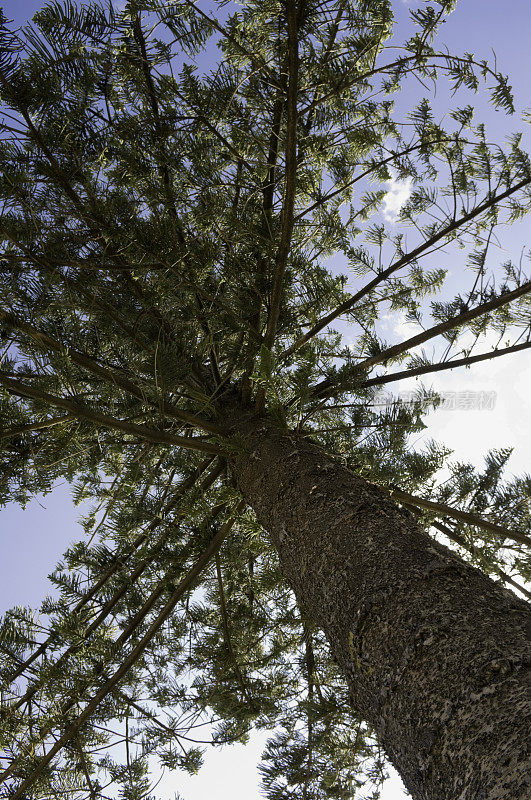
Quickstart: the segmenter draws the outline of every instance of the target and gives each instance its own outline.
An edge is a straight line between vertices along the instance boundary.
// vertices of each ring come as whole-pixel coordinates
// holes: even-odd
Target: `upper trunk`
[[[371,724],[415,800],[522,800],[529,797],[527,744],[530,703],[525,679],[529,665],[529,605],[429,537],[408,512],[398,507],[385,492],[360,477],[299,436],[283,432],[266,420],[237,424],[238,433],[244,437],[244,449],[232,458],[232,466],[240,489],[278,550],[282,571],[305,612],[323,629],[349,686],[356,710]]]

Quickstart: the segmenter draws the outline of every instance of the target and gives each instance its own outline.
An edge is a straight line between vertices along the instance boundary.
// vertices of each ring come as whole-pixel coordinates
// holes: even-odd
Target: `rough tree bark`
[[[531,702],[528,683],[530,660],[529,644],[530,606],[465,562],[422,530],[410,513],[397,506],[381,489],[366,481],[300,436],[284,432],[267,420],[240,422],[236,425],[241,451],[232,458],[232,468],[240,489],[278,550],[282,570],[305,613],[323,629],[347,681],[355,708],[375,729],[414,800],[523,800],[530,797],[528,743]]]

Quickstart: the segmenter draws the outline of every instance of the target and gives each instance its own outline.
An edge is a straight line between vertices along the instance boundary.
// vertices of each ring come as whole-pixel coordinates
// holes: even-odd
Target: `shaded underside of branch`
[[[76,402],[52,395],[46,392],[0,374],[0,384],[10,393],[18,397],[36,400],[53,407],[62,408],[78,419],[89,421],[101,427],[113,430],[119,430],[138,439],[149,441],[155,444],[175,445],[183,448],[202,451],[218,455],[223,453],[221,448],[207,441],[196,438],[179,436],[142,425],[139,425],[104,415]]]

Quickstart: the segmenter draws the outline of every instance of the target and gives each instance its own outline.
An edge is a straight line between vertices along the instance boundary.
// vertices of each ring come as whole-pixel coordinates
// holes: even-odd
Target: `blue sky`
[[[445,373],[432,382],[439,391],[497,391],[496,406],[492,411],[440,411],[430,416],[428,429],[417,442],[417,447],[431,435],[453,447],[458,458],[480,464],[483,455],[490,447],[512,445],[516,448],[510,470],[519,474],[528,468],[528,454],[531,450],[531,437],[525,422],[531,418],[531,367],[528,353],[524,353],[477,366],[470,370]],[[0,511],[0,534],[2,538],[0,569],[0,611],[17,604],[37,606],[49,589],[46,577],[69,544],[84,534],[76,522],[79,512],[72,504],[67,485],[57,486],[48,497],[34,499],[24,511],[13,505]],[[529,31],[531,27],[531,8],[528,0],[516,0],[503,4],[497,0],[460,0],[456,11],[444,25],[441,37],[452,52],[468,51],[489,59],[495,50],[500,70],[510,75],[519,111],[531,107],[529,76],[531,72],[531,49],[529,45]],[[177,790],[187,800],[197,800],[214,792],[216,799],[249,800],[258,796],[258,783],[255,765],[265,737],[260,736],[245,750],[240,747],[212,755],[198,778],[166,776],[156,791],[159,797],[173,797]],[[483,96],[477,96],[478,119],[485,118],[493,138],[502,139],[508,131],[522,129],[518,114],[508,119],[500,112],[493,112],[487,105]],[[33,0],[9,0],[3,3],[4,12],[19,25],[29,18],[42,4]],[[504,240],[504,245],[514,256],[522,245],[530,242],[530,222],[526,220],[514,228]],[[388,338],[396,340],[413,334],[400,318],[388,319]],[[392,779],[384,792],[384,800],[400,800],[403,796],[398,779]],[[400,29],[407,19],[408,3],[396,0],[395,5]],[[412,381],[400,384],[399,391],[407,390],[412,385]],[[461,265],[454,261],[449,267],[457,274]],[[438,101],[445,103],[444,91]]]

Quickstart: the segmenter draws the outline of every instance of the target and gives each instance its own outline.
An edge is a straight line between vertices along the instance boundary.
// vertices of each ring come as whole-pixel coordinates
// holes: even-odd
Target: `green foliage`
[[[399,359],[402,369],[434,368],[461,354],[471,356],[493,332],[508,344],[529,341],[528,287],[520,265],[493,265],[492,244],[498,228],[529,210],[530,165],[518,134],[499,148],[474,119],[473,94],[486,84],[495,108],[514,111],[508,80],[482,60],[436,48],[436,33],[455,2],[443,0],[411,10],[411,37],[399,48],[393,33],[394,5],[388,0],[209,3],[207,12],[190,0],[129,0],[125,4],[50,2],[20,31],[0,17],[0,201],[0,502],[20,502],[52,489],[59,476],[72,483],[75,502],[84,504],[84,538],[69,549],[52,577],[56,594],[43,602],[40,616],[19,608],[8,611],[0,624],[1,732],[7,794],[29,798],[149,797],[157,765],[197,772],[205,745],[246,741],[252,728],[272,731],[261,769],[267,798],[376,798],[384,772],[383,756],[373,734],[352,708],[323,636],[303,617],[280,572],[275,550],[249,510],[243,510],[224,459],[241,445],[226,435],[236,403],[309,437],[369,480],[483,516],[523,535],[530,530],[530,478],[502,479],[509,452],[490,453],[483,472],[448,462],[449,450],[433,442],[413,448],[425,414],[440,402],[431,390],[419,389],[410,403],[379,395],[371,381]],[[509,538],[416,509],[429,526],[443,523],[462,555],[498,579],[531,579],[524,548]],[[388,353],[386,315],[398,313],[425,330],[445,322],[444,344],[421,352]],[[395,97],[414,79],[428,91],[442,81],[462,103],[440,123],[428,97],[413,100],[403,119],[393,106]],[[216,557],[185,589],[158,627],[157,614],[234,514],[235,521]],[[457,250],[472,279],[449,293],[441,247]],[[142,651],[72,737],[68,731],[146,636]],[[388,181],[410,180],[411,194],[393,219],[387,210]],[[497,307],[464,320],[459,316],[491,300]],[[68,740],[49,764],[45,755],[63,735]],[[207,442],[221,457],[214,462],[199,450]],[[296,49],[287,32],[295,13]],[[510,304],[503,298],[523,286]]]

